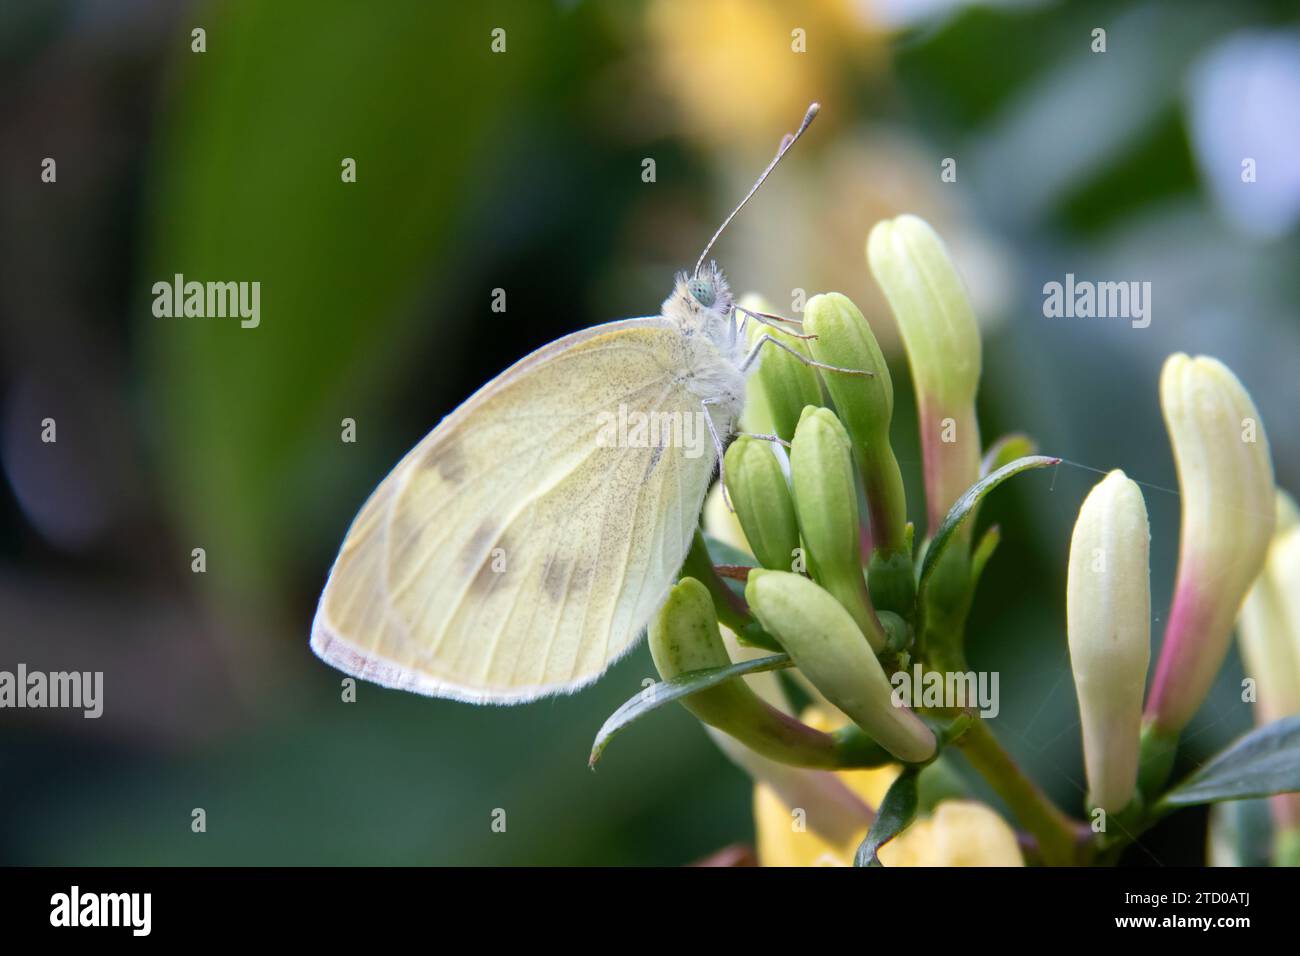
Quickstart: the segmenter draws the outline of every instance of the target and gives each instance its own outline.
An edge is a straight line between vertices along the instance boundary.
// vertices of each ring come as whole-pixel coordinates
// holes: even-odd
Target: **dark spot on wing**
[[[456,444],[450,444],[435,451],[431,460],[426,460],[424,467],[435,467],[441,477],[451,483],[459,483],[466,477],[467,463],[461,450]]]
[[[470,583],[470,593],[480,595],[490,592],[510,570],[511,545],[508,538],[502,534],[498,539],[493,533],[494,541],[489,542],[492,546],[482,554]]]
[[[567,572],[571,564],[570,560],[553,554],[548,557],[543,574],[542,583],[544,591],[551,600],[557,602],[561,600],[565,593]]]
[[[662,457],[664,450],[663,445],[654,445],[651,450],[651,455],[645,472],[643,476],[643,482],[648,480]]]
[[[490,548],[501,537],[502,531],[493,520],[489,518],[480,525],[473,533],[460,555],[462,564],[468,569],[477,568]]]

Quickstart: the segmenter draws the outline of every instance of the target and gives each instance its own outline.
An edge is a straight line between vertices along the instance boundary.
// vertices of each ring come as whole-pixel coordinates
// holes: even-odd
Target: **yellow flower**
[[[994,811],[979,802],[963,800],[940,801],[930,816],[919,820],[880,850],[879,856],[884,866],[1024,866],[1014,830]],[[818,834],[766,784],[758,783],[753,791],[757,854],[761,866],[851,866],[857,848],[868,831],[864,827],[847,840],[835,841]],[[872,809],[877,809],[900,770],[894,765],[874,769],[835,772],[835,776]],[[826,733],[834,729],[836,724],[823,712],[811,707],[801,718],[809,725]]]
[[[811,101],[834,94],[847,70],[873,64],[881,44],[873,38],[873,27],[848,0],[824,0],[795,8],[775,0],[655,0],[646,9],[646,34],[654,76],[679,109],[684,124],[695,137],[721,145],[756,141],[776,147],[771,134],[799,116]]]

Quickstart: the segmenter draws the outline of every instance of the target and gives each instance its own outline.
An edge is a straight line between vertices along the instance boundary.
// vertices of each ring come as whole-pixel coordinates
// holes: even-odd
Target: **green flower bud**
[[[764,567],[788,570],[800,545],[798,525],[788,483],[781,465],[768,442],[742,435],[734,441],[725,454],[726,487],[746,538],[754,555]]]
[[[779,347],[769,344],[763,347],[757,370],[750,378],[749,393],[758,393],[751,399],[763,409],[770,420],[772,431],[786,441],[791,441],[804,406],[821,405],[823,401],[821,381],[816,370]],[[748,342],[752,347],[763,335],[767,334],[808,357],[807,341],[796,338],[787,332],[750,318],[747,327]],[[762,299],[746,296],[739,304],[753,311],[772,312],[772,307]]]
[[[942,241],[929,225],[915,216],[906,215],[876,224],[867,241],[868,264],[895,315],[913,373],[923,453],[929,529],[932,534],[961,494],[979,478],[981,450],[974,406],[981,366],[981,345],[978,326],[964,287]]]
[[[683,698],[681,704],[700,721],[731,736],[765,758],[793,766],[828,769],[879,765],[888,759],[888,755],[861,734],[844,733],[828,734],[815,730],[761,700],[743,679],[733,679]],[[689,576],[676,584],[648,630],[651,655],[662,678],[667,679],[702,669],[727,666],[732,663],[723,642],[709,589]]]
[[[875,651],[884,650],[886,638],[872,607],[861,565],[860,526],[850,440],[844,428],[830,409],[807,407],[800,419],[790,453],[791,471],[797,519],[812,576],[847,609]]]
[[[824,364],[873,372],[872,377],[829,373],[823,377],[839,417],[850,436],[863,475],[874,546],[886,554],[906,553],[906,500],[900,469],[890,443],[890,427],[893,409],[893,390],[889,371],[875,337],[865,317],[848,298],[838,293],[828,293],[810,298],[805,311],[804,332],[817,337],[809,342],[814,359]],[[909,561],[908,580],[912,576]]]
[[[924,762],[936,752],[936,739],[930,729],[909,709],[894,704],[890,682],[870,647],[863,641],[852,617],[837,600],[811,580],[789,572],[755,569],[749,575],[746,590],[747,602],[766,630],[779,640],[804,675],[831,702],[890,753],[904,762]]]
[[[1133,797],[1137,781],[1142,704],[1149,660],[1150,614],[1149,553],[1150,534],[1144,500],[1138,485],[1115,469],[1093,488],[1081,506],[1071,541],[1067,589],[1068,641],[1081,718],[1085,762],[1091,802],[1109,813],[1119,813]]]

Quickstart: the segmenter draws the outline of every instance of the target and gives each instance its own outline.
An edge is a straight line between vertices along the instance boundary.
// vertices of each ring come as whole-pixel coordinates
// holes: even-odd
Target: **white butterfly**
[[[797,133],[785,136],[774,160],[707,245],[692,275],[680,274],[660,316],[612,322],[569,335],[527,356],[484,386],[412,449],[371,495],[348,531],[322,594],[312,629],[311,646],[322,659],[350,675],[418,693],[478,702],[513,703],[583,687],[633,647],[673,582],[691,543],[705,493],[744,404],[746,378],[765,343],[789,347],[765,333],[747,346],[743,321],[774,318],[738,308],[720,270],[703,262],[714,242],[812,120],[818,107],[813,103]],[[622,410],[662,424],[703,422],[716,455],[694,455],[665,427],[654,441],[606,441],[600,432]]]

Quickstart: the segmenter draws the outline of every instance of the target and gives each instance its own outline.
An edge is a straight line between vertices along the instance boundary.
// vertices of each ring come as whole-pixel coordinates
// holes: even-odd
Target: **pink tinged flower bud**
[[[1081,507],[1071,541],[1067,590],[1068,641],[1082,724],[1085,761],[1091,803],[1110,813],[1119,812],[1132,798],[1136,787],[1143,697],[1149,661],[1150,619],[1149,551],[1150,535],[1145,503],[1137,484],[1115,469],[1093,488]]]
[[[973,408],[981,369],[981,346],[978,326],[963,284],[941,239],[928,224],[915,216],[907,215],[877,223],[866,242],[869,267],[884,293],[896,318],[913,374],[921,433],[929,528],[935,530],[958,497],[979,478],[980,442]]]
[[[1227,653],[1233,623],[1246,594],[1262,568],[1274,526],[1274,479],[1267,438],[1251,397],[1230,370],[1212,357],[1190,358],[1180,352],[1166,360],[1160,383],[1161,402],[1178,470],[1182,512],[1179,559],[1173,600],[1147,709],[1154,732],[1165,737],[1175,737],[1191,719],[1203,701]]]

